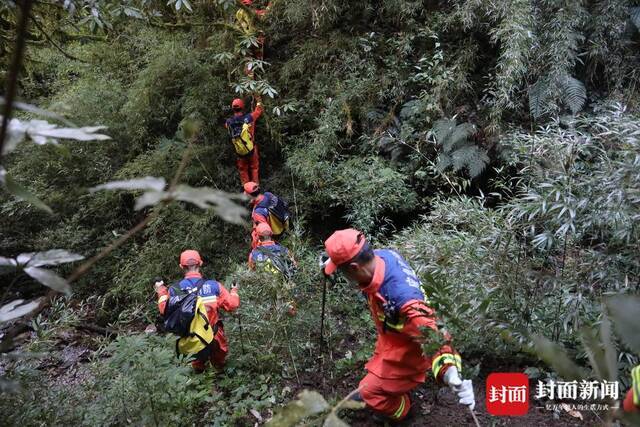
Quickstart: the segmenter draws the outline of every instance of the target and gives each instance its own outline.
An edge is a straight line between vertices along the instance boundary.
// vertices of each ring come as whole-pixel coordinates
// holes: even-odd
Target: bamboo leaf
[[[0,322],[4,322],[18,318],[30,313],[37,308],[39,304],[39,300],[36,300],[26,303],[22,299],[18,299],[4,305],[0,309]]]
[[[52,289],[63,293],[67,295],[71,295],[71,289],[70,285],[66,280],[55,273],[49,270],[44,269],[36,267],[26,267],[24,270],[25,273],[42,284]]]

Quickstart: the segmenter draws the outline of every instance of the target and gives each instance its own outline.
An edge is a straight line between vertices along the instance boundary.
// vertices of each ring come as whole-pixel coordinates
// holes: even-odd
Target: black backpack
[[[164,327],[166,331],[170,332],[182,337],[190,335],[190,329],[191,323],[196,313],[196,305],[199,292],[205,281],[201,278],[196,285],[196,289],[190,292],[186,292],[178,286],[173,286],[174,294],[169,300],[165,310],[164,319]],[[208,321],[202,312],[197,314],[204,316],[206,321]]]
[[[276,252],[263,247],[258,246],[255,250],[261,254],[267,259],[262,262],[267,264],[260,267],[266,270],[273,273],[280,272],[286,279],[290,280],[296,272],[296,268],[288,255],[280,251]],[[274,272],[272,268],[276,268]]]
[[[286,224],[289,221],[290,215],[288,204],[283,198],[279,197],[272,193],[271,199],[270,199],[268,207],[269,212],[275,216],[282,224]]]

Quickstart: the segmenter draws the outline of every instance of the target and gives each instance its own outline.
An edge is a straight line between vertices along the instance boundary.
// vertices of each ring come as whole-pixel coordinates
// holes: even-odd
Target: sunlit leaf
[[[365,403],[361,401],[357,401],[352,399],[349,399],[342,403],[340,407],[342,409],[349,409],[356,410],[363,409],[367,406],[366,405]]]
[[[46,286],[59,292],[65,293],[67,295],[71,295],[71,288],[69,284],[66,280],[55,273],[49,270],[44,269],[36,267],[26,267],[23,271],[28,274],[28,275],[42,284]]]
[[[85,258],[81,255],[73,253],[60,249],[47,250],[47,251],[34,253],[26,253],[20,254],[17,258],[18,263],[30,267],[50,266],[77,261]]]
[[[615,329],[622,341],[637,354],[640,354],[640,296],[636,295],[617,295],[605,298],[605,304],[608,310],[609,315],[613,321]]]
[[[225,220],[237,224],[242,224],[248,212],[245,208],[237,204],[232,201],[232,196],[222,191],[204,187],[196,188],[185,185],[179,185],[171,195],[174,199],[195,204],[197,206],[203,209],[207,209],[211,208],[221,217]]]
[[[139,178],[128,180],[114,181],[99,185],[90,189],[89,192],[95,192],[101,190],[148,190],[161,191],[166,187],[166,182],[164,178],[148,177],[143,178]]]
[[[39,304],[39,300],[36,300],[26,303],[22,299],[18,299],[4,305],[0,309],[0,322],[5,322],[28,314],[37,308]]]
[[[8,192],[17,198],[26,202],[32,205],[36,208],[51,214],[54,212],[50,208],[36,196],[27,189],[17,182],[0,166],[0,182]]]
[[[183,140],[192,140],[197,136],[201,129],[203,124],[201,120],[193,117],[187,117],[180,122],[179,128],[180,132],[179,133]]]
[[[76,125],[60,115],[40,108],[34,105],[17,101],[12,102],[13,108],[22,110],[58,121],[59,121],[70,127],[76,127]],[[5,101],[4,97],[0,97],[0,105],[4,105]]]
[[[536,354],[537,352],[538,357],[550,366],[565,380],[579,380],[587,377],[587,373],[570,359],[565,350],[561,345],[554,343],[542,336],[537,335],[533,338]]]
[[[5,274],[16,270],[17,264],[16,260],[12,259],[13,258],[0,257],[0,274]]]
[[[585,327],[581,329],[580,337],[585,349],[591,365],[599,378],[606,380],[612,380],[611,378],[615,371],[611,371],[608,365],[603,346],[594,330],[590,327]]]
[[[40,145],[50,143],[57,144],[59,139],[70,139],[82,141],[103,140],[112,139],[108,136],[103,134],[94,133],[107,127],[102,126],[85,127],[77,128],[64,128],[43,120],[37,120],[21,121],[15,118],[10,120],[8,131],[8,138],[4,145],[2,154],[6,154],[13,150],[19,142],[28,137],[35,143]]]
[[[331,413],[325,420],[323,427],[349,427],[349,425],[340,419],[333,413]]]
[[[157,205],[160,201],[168,199],[168,192],[162,191],[147,191],[142,195],[138,198],[136,200],[134,207],[135,210],[139,210],[149,206],[153,206]]]
[[[329,406],[323,396],[314,391],[303,390],[298,396],[298,399],[290,402],[269,421],[265,425],[273,427],[287,427],[296,425],[299,421],[308,416],[320,413],[327,410]]]

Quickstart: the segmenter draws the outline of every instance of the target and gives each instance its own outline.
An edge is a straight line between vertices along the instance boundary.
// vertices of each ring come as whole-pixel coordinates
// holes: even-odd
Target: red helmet
[[[272,236],[273,233],[271,228],[268,224],[261,222],[256,226],[255,230],[259,237],[260,236]]]
[[[244,103],[242,99],[237,98],[233,100],[231,105],[233,110],[243,110],[244,108]]]
[[[187,266],[197,265],[201,266],[203,263],[202,259],[198,251],[194,250],[186,250],[181,253],[179,265],[183,268]]]
[[[253,2],[253,0],[242,0],[242,3],[246,6],[251,6]]]
[[[247,195],[252,195],[258,191],[259,191],[259,185],[254,182],[251,181],[247,182],[243,185],[244,191]]]

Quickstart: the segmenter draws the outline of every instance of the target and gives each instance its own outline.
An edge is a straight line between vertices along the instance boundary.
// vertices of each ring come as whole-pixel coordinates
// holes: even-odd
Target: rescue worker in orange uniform
[[[239,8],[235,15],[237,24],[240,30],[247,36],[256,35],[257,47],[252,48],[252,56],[258,60],[262,60],[264,56],[265,35],[263,31],[256,28],[252,15],[242,8]],[[272,5],[269,3],[264,9],[256,8],[253,11],[259,20],[264,20],[266,15]],[[247,66],[245,69],[245,74],[252,80],[254,76],[253,70]],[[242,0],[243,5],[249,8],[252,8],[254,4],[254,0]]]
[[[234,99],[231,105],[233,112],[233,116],[227,119],[225,123],[225,127],[228,131],[236,152],[237,158],[236,163],[242,185],[250,181],[259,183],[259,152],[258,145],[255,140],[255,129],[256,123],[263,113],[264,109],[260,97],[256,96],[257,102],[256,107],[253,112],[245,114],[244,111],[245,105],[243,100],[238,98]],[[248,136],[243,134],[243,127],[248,126]],[[250,141],[245,140],[250,136]]]
[[[295,266],[297,264],[287,248],[275,242],[272,238],[272,231],[269,225],[263,222],[261,222],[256,225],[255,230],[259,240],[255,248],[249,254],[248,264],[250,269],[255,269],[256,263],[259,264],[263,262],[268,258],[265,253],[273,254],[284,259],[290,260],[291,264]],[[285,271],[280,273],[285,274]]]
[[[273,197],[278,197],[270,192],[260,193],[260,189],[258,184],[254,182],[246,182],[243,187],[245,194],[250,197],[252,210],[251,219],[253,224],[251,249],[255,249],[257,247],[259,240],[259,236],[255,228],[260,224],[266,224],[271,229],[273,238],[277,238],[283,233],[276,234],[275,230],[271,227],[269,211],[269,207]]]
[[[640,364],[631,370],[632,381],[631,388],[629,389],[623,402],[623,408],[625,412],[634,413],[640,412]]]
[[[363,400],[369,408],[393,421],[400,421],[408,415],[411,405],[409,392],[426,380],[426,373],[430,369],[436,381],[449,385],[457,395],[460,403],[473,409],[476,404],[471,380],[461,380],[461,357],[448,343],[448,334],[442,334],[447,341],[435,354],[425,355],[419,342],[424,339],[420,328],[428,328],[437,332],[436,315],[433,309],[428,306],[418,278],[406,261],[394,250],[386,249],[373,250],[362,233],[354,229],[338,230],[325,241],[327,258],[323,265],[323,273],[330,276],[339,270],[350,282],[356,283],[366,297],[378,333],[374,354],[365,367],[368,372],[359,385],[359,395],[354,400]]]
[[[270,227],[266,224],[261,222],[256,226],[255,231],[259,237],[259,241],[254,249],[250,252],[248,262],[249,268],[253,270],[257,269],[268,272],[275,275],[280,275],[288,281],[291,279],[295,271],[297,264],[294,258],[288,249],[272,240],[272,232]],[[278,294],[286,300],[287,311],[290,316],[295,316],[297,312],[297,305],[291,295],[290,288],[285,285],[279,289]]]
[[[228,354],[228,344],[224,332],[223,326],[218,314],[220,308],[228,312],[232,312],[238,308],[240,303],[236,285],[232,286],[231,290],[227,291],[221,282],[204,278],[200,270],[203,263],[201,256],[196,250],[187,250],[181,253],[179,263],[184,272],[184,278],[175,286],[184,292],[192,292],[200,286],[199,295],[205,305],[210,325],[218,325],[217,333],[209,348],[199,352],[192,364],[193,369],[198,373],[202,373],[206,368],[206,362],[209,361],[218,371],[224,367],[226,355]],[[161,314],[164,314],[167,302],[177,291],[172,287],[167,288],[162,281],[155,282],[155,288],[158,298],[158,308]]]

